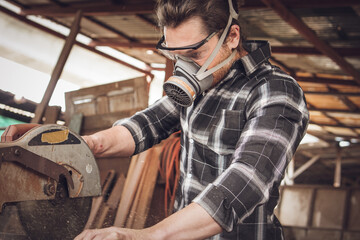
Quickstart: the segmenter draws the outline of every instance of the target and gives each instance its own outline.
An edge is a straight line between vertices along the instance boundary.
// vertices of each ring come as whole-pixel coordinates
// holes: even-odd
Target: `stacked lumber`
[[[149,211],[158,174],[159,165],[161,150],[161,145],[152,148],[144,152],[132,157],[128,172],[126,177],[122,174],[116,178],[114,170],[109,172],[102,185],[102,195],[93,199],[93,204],[91,213],[85,229],[99,228],[113,226],[137,229],[144,228],[147,217]]]

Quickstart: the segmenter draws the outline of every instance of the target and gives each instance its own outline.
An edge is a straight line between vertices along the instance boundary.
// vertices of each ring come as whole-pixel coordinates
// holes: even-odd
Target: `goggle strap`
[[[233,18],[229,17],[229,20],[227,25],[218,42],[216,46],[209,57],[208,58],[205,62],[200,69],[198,73],[201,74],[205,72],[208,67],[214,59],[215,58],[223,43],[227,34],[228,28],[229,30],[229,26],[231,23],[232,19]]]
[[[236,55],[236,50],[233,50],[232,54],[226,59],[222,62],[212,68],[207,71],[200,73],[195,74],[196,78],[200,81],[204,79],[210,75],[224,66],[229,63],[232,58]]]
[[[238,17],[238,15],[234,9],[232,4],[232,0],[228,0],[230,14],[229,17],[228,22],[225,29],[220,38],[215,48],[212,52],[208,59],[205,62],[199,70],[197,74],[195,75],[202,75],[206,70],[211,63],[213,61],[221,47],[225,39],[231,24],[233,18],[237,19]]]
[[[229,7],[230,13],[230,14],[233,18],[238,19],[239,14],[235,11],[232,3],[232,0],[228,0]]]

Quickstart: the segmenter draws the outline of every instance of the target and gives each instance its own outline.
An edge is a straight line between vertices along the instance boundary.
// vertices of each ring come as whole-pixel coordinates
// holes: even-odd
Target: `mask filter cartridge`
[[[174,70],[174,75],[171,77],[164,83],[163,88],[167,96],[171,99],[176,103],[182,106],[186,107],[191,106],[195,98],[200,94],[211,87],[213,81],[213,77],[211,74],[203,79],[197,79],[196,74],[199,70],[200,66],[195,63],[191,61],[187,61],[180,59],[178,59],[175,65]]]

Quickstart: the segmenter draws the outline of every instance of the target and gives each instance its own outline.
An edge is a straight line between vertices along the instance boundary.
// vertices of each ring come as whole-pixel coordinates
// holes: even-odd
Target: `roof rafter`
[[[345,0],[341,1],[337,0],[282,0],[283,4],[290,8],[317,8],[315,7],[324,8],[345,7],[359,5],[359,4],[357,0]],[[255,9],[264,8],[267,6],[260,0],[245,0],[245,4],[241,6],[241,9]]]
[[[83,11],[85,16],[103,16],[117,14],[145,14],[154,12],[155,3],[152,1],[129,1],[125,4],[111,4],[111,1],[87,2],[79,2],[75,4],[71,4],[69,7],[61,8],[48,4],[26,5],[30,8],[23,9],[23,15],[61,16],[70,16],[74,15],[77,9],[81,8]],[[344,7],[358,5],[358,0],[344,0],[340,1],[336,0],[283,0],[284,5],[290,8],[313,8],[317,7],[321,8]],[[246,0],[240,9],[259,9],[266,8],[266,5],[260,0]],[[17,1],[9,1],[13,3]]]
[[[335,122],[338,126],[343,126],[343,124],[337,119],[329,114],[327,113],[329,112],[322,112],[323,115],[328,118]],[[355,135],[359,137],[360,136],[355,129],[351,128],[350,127],[350,131],[352,131]],[[307,104],[311,107],[315,107],[309,103]]]
[[[323,55],[323,53],[315,48],[311,47],[303,47],[283,46],[272,46],[271,49],[273,54],[288,54],[309,55]],[[350,47],[352,48],[332,48],[340,55],[346,57],[353,57],[360,56],[360,48],[356,48]]]
[[[304,91],[305,94],[310,95],[316,95],[333,96],[337,96],[354,97],[360,97],[360,93],[358,92],[341,92],[339,91],[335,92],[329,91],[331,92],[319,91]]]
[[[297,76],[295,77],[298,82],[302,82],[320,84],[338,85],[347,86],[359,86],[355,81],[351,80],[346,80],[339,78],[331,78],[315,77],[311,77]]]
[[[313,44],[317,49],[327,56],[332,60],[346,73],[354,77],[354,79],[360,86],[360,72],[357,70],[350,64],[341,56],[327,43],[318,37],[315,32],[311,29],[298,17],[286,7],[283,3],[278,0],[260,0],[264,3],[270,8],[274,10],[280,17],[295,29],[307,40]]]
[[[67,37],[57,32],[32,21],[23,16],[21,16],[1,6],[0,7],[0,11],[5,13],[10,16],[16,18],[21,21],[43,31],[53,35],[60,38],[64,39]],[[97,50],[94,48],[84,44],[77,41],[76,42],[75,44],[81,47],[98,54],[104,57],[112,60],[130,68],[143,73],[146,75],[150,75],[152,79],[154,77],[152,73],[149,71],[147,71],[132,65],[119,59],[113,57]]]
[[[309,111],[314,111],[323,112],[332,113],[349,114],[360,114],[360,110],[356,110],[354,111],[350,110],[336,109],[321,108],[317,108],[312,105],[311,104],[308,108]]]
[[[272,45],[271,50],[273,54],[287,54],[310,55],[324,55],[320,51],[313,47],[305,47],[283,46],[273,46]],[[133,46],[130,42],[128,45],[125,43],[118,41],[124,38],[119,39],[117,38],[99,38],[98,37],[97,42],[93,43],[94,45],[103,46],[119,47],[123,47],[136,48],[134,47],[143,48],[153,49],[155,48],[155,44],[139,44],[135,46]],[[350,48],[334,48],[335,51],[342,56],[351,57],[353,57],[360,56],[360,48],[352,47]]]
[[[57,17],[61,16],[64,17],[69,16],[73,16],[77,9],[82,9],[85,16],[106,16],[118,14],[126,15],[141,14],[145,14],[154,13],[154,2],[150,1],[144,1],[140,4],[137,2],[129,1],[125,4],[110,4],[107,2],[97,1],[99,2],[84,3],[80,3],[72,4],[67,7],[61,7],[54,5],[49,4],[41,5],[29,5],[29,8],[23,8],[21,14],[24,15],[40,15],[44,16]]]
[[[330,127],[341,128],[356,129],[360,129],[360,126],[353,126],[341,124],[331,124],[323,123],[319,123],[312,121],[310,121],[309,124],[312,124],[325,127]]]

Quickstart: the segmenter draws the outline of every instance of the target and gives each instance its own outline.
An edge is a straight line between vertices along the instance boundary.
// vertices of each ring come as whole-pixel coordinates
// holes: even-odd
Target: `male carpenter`
[[[176,212],[156,225],[142,230],[123,229],[115,227],[85,231],[75,239],[187,239],[267,239],[272,240],[283,239],[282,227],[273,212],[279,198],[278,189],[286,167],[305,133],[308,122],[308,113],[303,93],[301,89],[293,78],[269,63],[270,51],[269,43],[265,41],[245,41],[238,21],[236,1],[212,0],[158,0],[157,12],[160,26],[164,35],[156,47],[175,62],[174,76],[169,79],[163,87],[167,95],[145,110],[128,119],[118,122],[111,128],[83,138],[97,156],[119,155],[128,156],[139,153],[151,147],[175,132],[181,130],[180,170],[181,174],[174,208]]]

